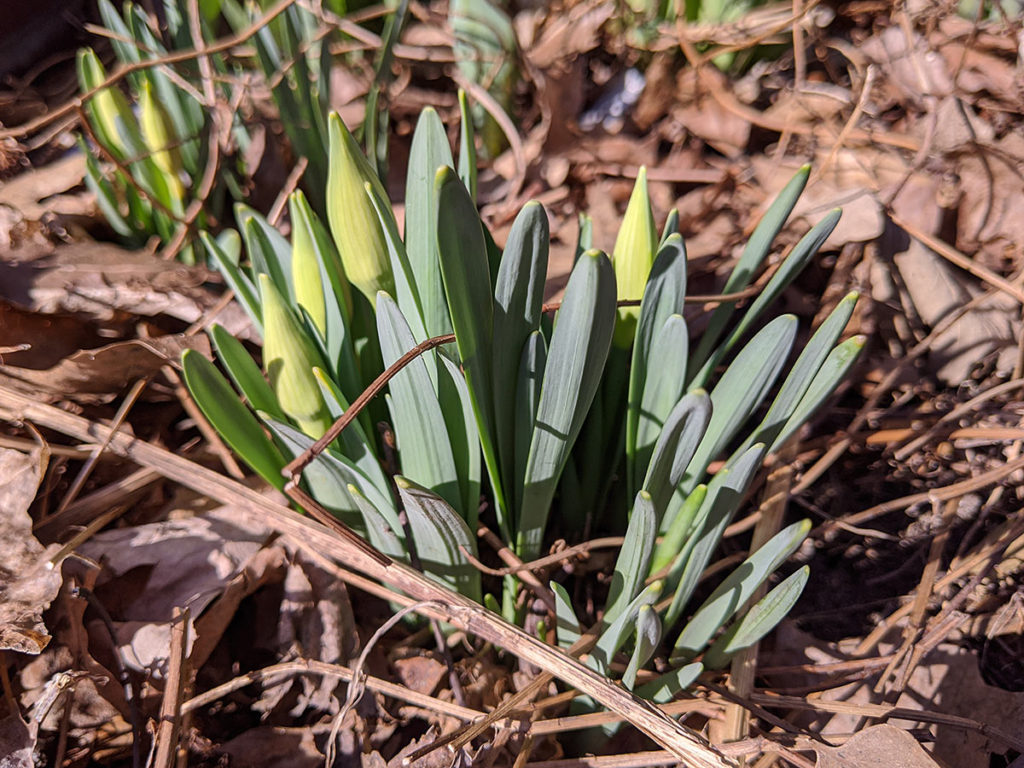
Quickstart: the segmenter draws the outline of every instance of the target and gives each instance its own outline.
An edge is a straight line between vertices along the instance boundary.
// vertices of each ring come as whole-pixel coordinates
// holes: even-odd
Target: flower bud
[[[270,385],[277,397],[282,409],[304,433],[314,438],[320,438],[331,424],[329,412],[313,372],[313,367],[325,367],[307,334],[268,276],[260,273],[259,285],[264,337],[263,361]]]
[[[104,147],[120,160],[132,157],[138,148],[132,146],[137,136],[132,130],[136,123],[135,118],[124,94],[115,87],[107,87],[93,94],[86,103],[85,108],[90,120],[90,125],[96,137]],[[97,55],[91,48],[83,48],[77,53],[77,69],[80,86],[86,93],[92,91],[106,80],[107,74]]]
[[[641,300],[643,295],[658,245],[658,237],[647,188],[646,168],[641,166],[613,249],[613,263],[617,285],[617,296],[619,300]],[[639,306],[619,307],[614,339],[615,346],[626,349],[632,343],[640,310]]]
[[[338,115],[333,112],[329,117],[329,166],[326,200],[329,225],[348,280],[375,306],[378,290],[395,294],[394,279],[390,258],[381,223],[363,184],[370,183],[383,201],[388,199],[382,184],[373,171],[368,161]]]
[[[157,167],[163,173],[168,190],[173,200],[183,203],[184,189],[181,178],[183,168],[175,134],[168,114],[153,93],[152,86],[148,80],[144,80],[140,100],[142,135],[145,145]]]

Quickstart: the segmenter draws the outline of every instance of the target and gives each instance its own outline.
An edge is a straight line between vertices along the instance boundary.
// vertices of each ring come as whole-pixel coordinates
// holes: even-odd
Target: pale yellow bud
[[[151,84],[147,79],[143,84],[140,100],[141,123],[143,140],[155,164],[163,173],[168,190],[173,200],[181,202],[184,196],[184,187],[181,180],[182,165],[176,137],[168,114],[153,93]]]
[[[329,167],[326,201],[329,225],[348,280],[375,306],[377,293],[381,290],[393,295],[395,291],[392,268],[382,226],[364,185],[370,183],[382,201],[388,200],[386,193],[355,140],[336,113],[329,115],[329,134],[330,138]]]
[[[658,237],[647,188],[646,168],[641,166],[613,249],[613,262],[619,300],[638,300],[642,298],[658,246]],[[614,340],[617,347],[626,348],[632,343],[639,312],[639,306],[619,308]]]
[[[282,409],[308,436],[320,438],[331,424],[329,412],[313,372],[314,367],[325,367],[306,332],[267,275],[259,274],[259,287],[264,335],[263,362],[271,387],[275,393]]]

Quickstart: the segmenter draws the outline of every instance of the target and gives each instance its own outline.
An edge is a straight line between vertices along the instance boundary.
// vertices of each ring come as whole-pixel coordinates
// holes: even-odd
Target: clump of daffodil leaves
[[[454,333],[455,343],[419,355],[389,381],[386,399],[374,401],[302,474],[311,496],[390,557],[408,561],[413,548],[425,573],[514,620],[522,620],[521,584],[509,576],[493,597],[464,551],[476,556],[479,509],[524,562],[539,557],[551,532],[570,536],[598,529],[625,536],[587,663],[648,699],[663,702],[690,684],[702,669],[720,667],[775,626],[794,604],[809,575],[802,567],[764,592],[762,588],[806,537],[808,521],[797,522],[778,532],[723,578],[698,605],[691,604],[699,580],[765,459],[787,442],[832,393],[857,358],[863,338],[840,340],[858,297],[846,296],[799,350],[794,348],[799,323],[792,315],[769,316],[768,309],[813,257],[839,220],[832,210],[795,245],[745,310],[728,301],[716,305],[699,337],[691,340],[684,312],[688,264],[676,214],[657,232],[644,171],[640,171],[611,256],[591,247],[591,223],[583,216],[577,256],[560,307],[552,318],[541,311],[550,242],[547,213],[536,201],[524,205],[500,249],[476,212],[473,140],[462,96],[462,136],[457,164],[436,111],[424,109],[414,133],[406,183],[404,232],[400,232],[383,187],[351,134],[335,113],[327,119],[330,147],[325,226],[299,191],[290,196],[290,240],[249,207],[236,210],[248,262],[204,234],[208,250],[264,340],[262,371],[239,341],[218,326],[210,332],[225,375],[197,351],[183,355],[184,378],[204,414],[236,453],[269,483],[282,487],[282,466],[312,445],[381,371],[427,338]],[[733,294],[750,286],[809,178],[803,167],[779,194],[748,241],[722,291]],[[566,586],[550,583],[556,609],[547,626],[553,642],[569,647],[584,631]],[[382,419],[393,427],[400,473],[389,478],[375,426]],[[657,675],[648,669],[658,651],[668,662]]]

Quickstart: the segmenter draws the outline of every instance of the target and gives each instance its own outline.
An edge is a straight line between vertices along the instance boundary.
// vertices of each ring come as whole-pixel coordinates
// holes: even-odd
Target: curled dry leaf
[[[938,768],[938,764],[929,756],[911,734],[893,725],[881,724],[866,729],[855,734],[848,742],[837,748],[817,747],[817,768],[873,768],[884,765],[897,766],[901,768]]]
[[[216,274],[203,267],[191,267],[144,252],[127,250],[110,243],[79,241],[54,247],[50,245],[22,249],[9,253],[0,264],[0,295],[24,307],[47,313],[64,312],[78,313],[102,321],[108,321],[124,312],[134,316],[167,316],[190,324],[198,321],[222,300],[223,290],[206,285],[211,282],[221,282]],[[233,302],[217,312],[216,321],[233,334],[247,340],[257,339],[242,308]]]
[[[56,547],[45,548],[32,536],[32,521],[27,510],[35,496],[42,474],[42,461],[39,452],[28,454],[2,448],[0,452],[0,650],[7,649],[30,654],[39,654],[51,640],[41,616],[61,588],[60,570],[50,567],[49,558]]]
[[[195,349],[209,355],[209,341],[205,335],[186,336],[182,333],[150,339],[118,342],[97,349],[81,350],[62,360],[50,369],[38,370],[8,365],[0,365],[0,378],[13,387],[33,392],[45,400],[69,398],[81,402],[105,402],[119,394],[135,381],[156,374],[162,366],[178,360],[185,349]]]

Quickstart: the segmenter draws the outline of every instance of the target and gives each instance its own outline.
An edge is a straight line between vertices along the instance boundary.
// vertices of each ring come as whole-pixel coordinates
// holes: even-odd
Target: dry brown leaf
[[[1014,130],[993,144],[992,149],[982,147],[959,156],[958,172],[962,194],[957,225],[957,246],[970,254],[981,245],[988,246],[974,258],[993,260],[987,266],[999,269],[1004,249],[1019,251],[1024,243],[1024,216],[1020,216],[1020,202],[1024,197],[1024,145],[1024,136]]]
[[[103,571],[94,591],[114,619],[124,658],[129,667],[159,680],[166,673],[170,641],[170,624],[175,608],[188,608],[192,625],[188,634],[188,654],[201,643],[203,650],[216,644],[212,632],[222,631],[227,622],[220,615],[203,625],[203,610],[222,597],[235,579],[244,574],[243,580],[253,582],[248,588],[252,591],[267,580],[268,570],[280,563],[280,558],[259,559],[260,568],[247,571],[247,567],[260,552],[266,535],[261,531],[249,531],[211,513],[203,516],[101,532],[82,545],[79,550],[82,555],[101,564]],[[231,613],[247,592],[232,594]]]
[[[77,215],[84,215],[92,209],[93,203],[84,195],[69,196],[61,194],[80,184],[84,177],[86,165],[85,156],[81,153],[73,153],[46,166],[28,169],[0,185],[0,213],[5,214],[0,217],[0,250],[11,247],[12,230],[23,222],[37,222],[50,213]]]
[[[977,655],[952,644],[942,644],[912,673],[906,692],[897,703],[901,706],[932,709],[968,718],[1008,734],[1020,734],[1024,728],[1024,692],[1009,691],[986,684],[981,675]],[[972,730],[949,727],[935,727],[936,738],[933,753],[936,759],[948,766],[988,765],[988,754],[1002,754],[1006,747],[1002,742]]]
[[[0,768],[35,768],[34,753],[35,749],[37,725],[33,722],[27,724],[17,713],[13,713],[0,720]]]
[[[539,13],[534,19],[543,22],[538,33],[528,21],[517,21],[517,32],[524,49],[524,55],[530,65],[542,69],[570,60],[597,47],[600,41],[599,30],[616,13],[612,4],[602,3],[598,5],[583,4],[576,6],[567,14],[557,14]],[[528,15],[518,14],[526,20]]]
[[[996,370],[1007,374],[1015,364],[1019,322],[1014,311],[1016,301],[1001,293],[961,317],[939,336],[928,351],[929,368],[942,382],[958,387],[980,361],[997,351]],[[981,292],[974,280],[913,238],[908,238],[898,229],[880,241],[880,255],[884,262],[894,261],[916,313],[927,326],[934,327]],[[914,173],[892,205],[896,214],[928,233],[938,233],[945,213],[938,203],[943,182],[932,176]]]
[[[954,92],[954,85],[945,61],[938,53],[929,50],[926,40],[915,32],[909,39],[900,26],[893,25],[858,45],[858,50],[885,73],[887,83],[896,90],[899,100],[919,104],[923,96],[944,96]]]
[[[209,356],[209,339],[204,335],[187,336],[182,333],[150,339],[119,342],[96,349],[79,351],[49,369],[37,370],[8,365],[0,365],[0,380],[5,380],[9,385],[38,394],[42,400],[70,399],[82,402],[105,402],[116,396],[137,380],[154,375],[166,364],[177,361],[185,349],[196,349]]]
[[[671,111],[672,118],[687,131],[705,141],[709,145],[729,157],[737,157],[746,147],[749,141],[751,126],[749,121],[724,107],[706,91],[702,81],[692,69],[688,68],[679,73],[676,82],[676,96],[678,103]],[[727,89],[727,83],[722,75],[707,70],[703,76],[719,78],[718,85]]]
[[[987,685],[979,672],[977,655],[950,643],[943,643],[925,657],[915,670],[894,706],[914,710],[924,710],[962,717],[1006,734],[1019,734],[1024,720],[1024,692],[1013,692]],[[809,663],[822,665],[859,658],[853,653],[860,640],[855,638],[837,643],[827,643],[797,629],[792,622],[784,621],[777,630],[773,650],[769,650],[764,660],[765,666],[783,666]],[[969,728],[922,722],[917,724],[935,734],[935,741],[931,753],[942,766],[964,766],[989,765],[989,754],[1002,754],[1006,747],[1001,741]],[[831,735],[845,734],[863,727],[863,716],[855,713],[834,714],[820,712],[801,714],[797,723],[803,726],[815,721],[814,729],[827,739]],[[877,700],[872,688],[875,676],[831,688],[822,694],[822,701],[841,702],[847,705],[873,705]],[[821,685],[822,675],[789,673],[785,679],[786,686]],[[881,656],[894,652],[895,648],[891,643],[882,643],[873,651]],[[901,719],[894,723],[901,728],[914,727],[914,723]]]
[[[347,590],[344,583],[328,572],[301,550],[293,550],[286,541],[283,545],[288,551],[287,564],[281,575],[283,595],[278,595],[275,589],[253,597],[266,613],[277,617],[276,623],[267,622],[253,639],[253,647],[265,648],[279,658],[304,657],[329,663],[346,664],[358,651],[358,639]],[[265,687],[258,702],[253,707],[255,711],[270,712],[287,699],[290,716],[297,717],[307,710],[336,712],[338,705],[336,698],[337,680],[324,676],[301,676],[284,680],[279,684]]]
[[[230,757],[230,765],[234,768],[320,768],[323,764],[324,756],[316,747],[313,729],[307,727],[299,728],[275,727],[255,727],[219,747],[219,751]]]
[[[426,655],[418,654],[406,658],[394,659],[392,665],[400,681],[407,688],[428,695],[433,694],[437,687],[447,675],[447,670],[444,664],[437,659]]]
[[[124,249],[110,243],[79,241],[54,247],[50,245],[22,249],[9,253],[4,261],[0,261],[0,295],[23,307],[47,313],[69,312],[107,321],[125,312],[138,316],[154,317],[164,315],[190,324],[199,320],[221,300],[223,291],[211,289],[206,283],[221,280],[215,273],[203,267],[191,267],[144,252]],[[216,321],[234,335],[249,340],[257,338],[246,315],[237,302],[233,302],[216,314]]]
[[[800,125],[812,125],[824,122],[835,121],[845,109],[852,108],[855,97],[848,89],[833,85],[813,84],[809,84],[803,91],[784,91],[764,113],[765,117],[775,122],[796,127]]]
[[[938,768],[937,764],[925,751],[912,735],[892,725],[880,724],[866,729],[857,733],[847,742],[839,748],[816,747],[818,758],[816,764],[818,768],[876,768],[880,766],[899,766],[899,768]]]
[[[49,558],[56,546],[45,548],[32,536],[32,522],[28,509],[35,496],[42,474],[41,458],[38,452],[27,454],[7,449],[0,449],[0,648],[31,654],[39,654],[51,640],[41,616],[60,590],[61,578],[59,570],[50,566]]]

